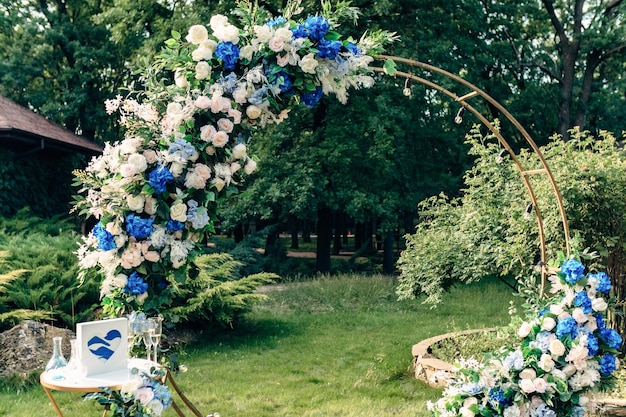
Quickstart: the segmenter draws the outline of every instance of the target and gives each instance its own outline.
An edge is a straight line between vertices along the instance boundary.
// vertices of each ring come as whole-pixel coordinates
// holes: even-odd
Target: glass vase
[[[63,355],[61,346],[62,340],[62,336],[53,337],[53,353],[45,368],[45,371],[49,371],[67,366],[67,361]]]
[[[70,359],[65,367],[63,371],[67,379],[71,381],[78,381],[83,379],[85,373],[83,364],[78,354],[78,348],[77,339],[70,339],[71,350]]]

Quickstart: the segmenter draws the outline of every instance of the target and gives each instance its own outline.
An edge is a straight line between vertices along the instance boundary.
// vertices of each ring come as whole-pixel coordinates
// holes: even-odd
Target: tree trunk
[[[268,233],[266,238],[265,251],[265,256],[270,256],[276,252],[276,244],[278,240],[279,236],[280,226],[279,224],[275,224],[267,227]]]
[[[237,224],[234,229],[233,232],[234,239],[235,243],[240,243],[244,238],[244,232],[243,225],[241,224]]]
[[[390,230],[385,233],[384,243],[383,262],[383,272],[387,274],[394,274],[395,270],[394,241],[394,230]]]
[[[316,252],[317,252],[316,265],[317,271],[323,273],[329,273],[331,270],[331,247],[332,233],[333,211],[329,208],[323,206],[318,209],[317,243]]]
[[[302,226],[303,243],[310,243],[312,242],[311,237],[311,222],[308,220],[304,220]]]
[[[341,238],[343,226],[343,213],[336,210],[334,218],[334,230],[333,247],[332,251],[333,255],[339,255],[342,248],[342,243]]]
[[[299,248],[298,237],[298,222],[297,218],[293,215],[289,215],[289,223],[291,238],[291,243],[290,248],[293,249],[297,249]]]

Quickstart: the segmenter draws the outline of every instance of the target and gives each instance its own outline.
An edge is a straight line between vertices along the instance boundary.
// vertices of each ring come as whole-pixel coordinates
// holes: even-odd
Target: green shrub
[[[516,168],[508,156],[502,157],[502,148],[489,136],[483,136],[476,125],[466,139],[477,162],[465,175],[465,187],[460,198],[433,197],[420,204],[421,221],[413,235],[407,236],[407,248],[401,256],[399,263],[402,273],[397,290],[399,298],[411,298],[420,293],[427,294],[427,302],[436,304],[441,301],[443,292],[458,282],[472,282],[490,275],[512,279],[529,298],[537,296],[539,289],[536,276],[531,273],[538,260],[539,248],[538,229],[534,211],[529,209],[530,200]],[[612,278],[619,309],[623,312],[626,286],[626,159],[612,134],[602,131],[596,139],[589,133],[573,129],[569,142],[555,136],[542,150],[562,195],[574,246],[579,249],[589,247],[599,252],[601,261]],[[564,231],[557,205],[557,200],[545,175],[533,175],[531,179],[543,220],[547,245],[547,259],[556,258],[557,252],[564,250]],[[523,149],[517,156],[523,167],[541,168],[536,155]],[[625,327],[621,318],[616,317],[618,327],[623,335]]]

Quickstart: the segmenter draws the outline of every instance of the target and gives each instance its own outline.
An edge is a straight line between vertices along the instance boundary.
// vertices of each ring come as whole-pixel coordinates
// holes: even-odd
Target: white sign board
[[[96,374],[112,372],[127,368],[128,364],[127,337],[127,318],[119,318],[80,323],[77,324],[77,332],[78,354],[87,376]]]

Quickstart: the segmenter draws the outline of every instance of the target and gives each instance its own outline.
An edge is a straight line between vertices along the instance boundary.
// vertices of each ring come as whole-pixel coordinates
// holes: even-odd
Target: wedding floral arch
[[[115,316],[131,310],[157,310],[168,303],[183,281],[194,278],[191,266],[213,230],[220,203],[238,191],[246,176],[256,169],[257,162],[247,151],[253,133],[269,124],[283,122],[295,105],[314,106],[322,95],[335,95],[340,102],[347,102],[349,88],[367,88],[374,85],[374,74],[382,72],[416,81],[445,94],[479,119],[499,140],[517,166],[534,206],[541,236],[542,260],[546,266],[542,219],[529,176],[543,173],[550,179],[561,213],[567,243],[567,221],[559,192],[548,165],[531,137],[506,109],[481,90],[460,77],[433,66],[410,59],[382,55],[385,45],[397,39],[393,32],[371,31],[357,40],[343,37],[336,29],[340,18],[356,19],[358,12],[346,2],[322,2],[322,12],[299,21],[297,17],[302,11],[297,1],[289,2],[281,16],[273,17],[252,1],[242,0],[234,12],[240,22],[236,26],[224,15],[213,15],[208,25],[193,25],[185,36],[175,30],[153,62],[142,70],[143,86],[124,97],[120,95],[106,103],[108,113],[117,112],[127,134],[118,142],[106,145],[102,155],[92,160],[85,170],[76,172],[77,183],[82,186],[74,206],[80,213],[100,220],[77,250],[82,279],[100,279],[104,312]],[[568,256],[562,267],[549,278],[557,293],[547,299],[546,311],[521,326],[521,346],[497,363],[461,372],[458,387],[453,384],[432,412],[437,415],[555,415],[551,407],[573,416],[585,409],[580,394],[611,375],[617,364],[613,355],[622,343],[617,333],[604,326],[603,312],[608,308],[604,298],[610,289],[607,275],[585,270],[584,265]],[[468,101],[478,95],[494,107],[517,129],[540,159],[541,168],[523,167],[499,130]],[[396,63],[402,63],[444,76],[470,90],[461,96],[425,78],[396,70]],[[375,59],[386,61],[382,68],[370,66]],[[546,283],[547,270],[543,271],[542,294]]]

